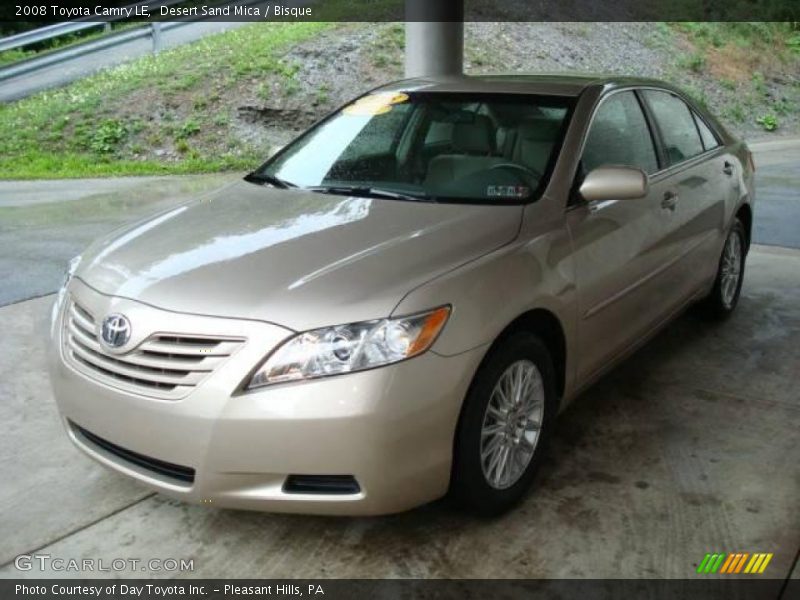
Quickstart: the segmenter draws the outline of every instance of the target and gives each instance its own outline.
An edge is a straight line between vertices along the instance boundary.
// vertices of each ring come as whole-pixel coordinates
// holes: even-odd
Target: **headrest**
[[[475,115],[471,122],[455,122],[453,132],[453,146],[455,151],[468,154],[483,155],[491,155],[494,151],[494,146],[495,138],[491,121],[486,115]]]
[[[557,138],[559,129],[562,121],[543,118],[526,119],[519,127],[518,132],[519,138],[531,142],[544,142],[553,143]]]

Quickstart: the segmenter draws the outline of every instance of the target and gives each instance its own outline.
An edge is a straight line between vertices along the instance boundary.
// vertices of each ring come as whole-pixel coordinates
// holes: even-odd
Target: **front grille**
[[[192,468],[167,462],[145,456],[123,448],[93,434],[70,421],[69,425],[81,440],[91,446],[97,447],[127,462],[145,469],[162,476],[187,483],[193,483],[195,478],[195,470]]]
[[[284,493],[297,494],[310,494],[335,495],[356,494],[360,492],[360,487],[355,478],[351,475],[289,475],[285,481],[283,487]]]
[[[96,319],[88,310],[71,300],[67,308],[64,326],[64,353],[70,363],[85,375],[124,390],[165,399],[179,399],[186,395],[238,349],[245,340],[173,333],[154,334],[129,353],[122,355],[111,354],[102,345],[98,336]]]

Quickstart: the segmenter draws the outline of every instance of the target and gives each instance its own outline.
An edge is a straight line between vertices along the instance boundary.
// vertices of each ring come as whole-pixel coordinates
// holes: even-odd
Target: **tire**
[[[735,219],[726,239],[720,259],[714,286],[711,292],[702,302],[702,307],[706,315],[712,319],[721,320],[727,319],[733,312],[738,304],[744,275],[747,249],[747,238],[745,229],[741,221]],[[732,283],[728,276],[735,270],[736,281]]]
[[[475,513],[490,516],[497,515],[507,511],[520,501],[532,483],[540,465],[557,416],[558,406],[553,362],[545,344],[537,337],[528,333],[515,333],[504,339],[488,354],[475,376],[463,406],[455,441],[453,469],[451,480],[450,497],[459,505]],[[528,402],[523,410],[521,403],[505,403],[506,407],[513,406],[512,410],[497,410],[503,403],[503,396],[511,396],[509,384],[520,373],[529,377],[530,392],[524,394]],[[506,453],[506,463],[512,462],[504,477],[499,467],[502,457],[496,459],[499,448]],[[538,415],[539,426],[535,436],[533,423]],[[498,385],[506,394],[496,393]],[[482,462],[482,452],[489,457]],[[520,426],[523,421],[527,424],[525,430]],[[499,420],[496,415],[503,415],[504,421]],[[520,417],[509,419],[508,414]],[[493,459],[496,465],[491,469]]]

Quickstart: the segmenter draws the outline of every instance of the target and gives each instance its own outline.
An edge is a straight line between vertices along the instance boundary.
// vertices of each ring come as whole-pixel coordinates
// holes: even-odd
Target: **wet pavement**
[[[756,165],[756,205],[753,237],[755,243],[796,248],[800,248],[800,143],[795,140],[776,140],[753,145]]]
[[[376,518],[325,518],[222,510],[171,501],[89,460],[66,440],[44,372],[45,328],[51,297],[0,308],[5,351],[0,356],[0,420],[4,422],[0,466],[0,578],[78,577],[82,574],[15,570],[15,555],[35,552],[65,559],[86,557],[194,560],[194,571],[183,573],[123,571],[96,574],[102,576],[291,578],[295,577],[578,578],[690,578],[707,551],[774,552],[764,577],[779,583],[791,570],[800,539],[798,461],[800,405],[796,382],[800,379],[800,251],[755,246],[751,253],[739,309],[727,323],[711,324],[688,312],[572,404],[560,418],[556,436],[535,488],[515,511],[499,519],[479,519],[463,515],[441,501],[401,515]]]
[[[218,188],[240,175],[226,174],[172,177],[129,177],[112,179],[0,182],[0,306],[54,292],[61,283],[68,260],[81,252],[94,240],[127,223],[141,219]]]

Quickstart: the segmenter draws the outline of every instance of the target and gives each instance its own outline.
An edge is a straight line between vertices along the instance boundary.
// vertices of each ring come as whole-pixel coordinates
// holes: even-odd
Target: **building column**
[[[456,76],[463,75],[464,21],[464,7],[463,0],[406,0],[405,12],[406,26],[405,69],[406,77],[416,77],[449,75]]]

